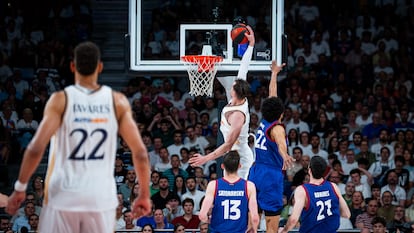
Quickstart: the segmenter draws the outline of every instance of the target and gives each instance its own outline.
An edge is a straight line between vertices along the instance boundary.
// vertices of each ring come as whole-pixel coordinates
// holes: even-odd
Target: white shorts
[[[56,210],[49,206],[44,206],[42,209],[39,224],[39,232],[44,233],[89,233],[113,233],[115,228],[116,217],[116,213],[115,209],[97,212],[88,212],[68,211]]]

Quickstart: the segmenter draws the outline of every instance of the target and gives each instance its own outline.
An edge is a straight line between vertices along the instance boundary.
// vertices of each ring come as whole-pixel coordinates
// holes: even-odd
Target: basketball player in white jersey
[[[254,161],[252,151],[248,144],[249,128],[250,117],[247,97],[250,91],[250,86],[246,80],[247,78],[248,67],[251,59],[255,42],[254,32],[250,26],[246,26],[249,32],[244,34],[249,40],[249,45],[242,58],[239,70],[237,76],[218,77],[218,79],[225,88],[228,104],[223,109],[221,115],[220,129],[224,138],[224,143],[217,148],[212,152],[204,156],[196,153],[189,161],[192,166],[199,166],[204,164],[208,161],[215,159],[223,155],[230,150],[236,150],[240,155],[240,161],[241,167],[238,171],[238,175],[247,180],[249,170]]]
[[[149,179],[150,169],[146,147],[143,143],[135,122],[132,117],[130,105],[125,96],[97,83],[98,75],[103,69],[99,49],[93,42],[83,42],[74,49],[74,59],[71,63],[71,69],[75,76],[75,85],[68,86],[62,91],[54,93],[49,99],[45,109],[42,121],[36,133],[25,152],[18,179],[15,184],[14,191],[10,197],[6,209],[9,214],[14,215],[24,200],[27,184],[31,176],[36,169],[50,140],[49,163],[45,183],[45,194],[42,212],[40,217],[39,232],[46,233],[112,233],[115,228],[115,209],[118,204],[114,174],[114,167],[118,133],[131,149],[134,167],[141,187],[137,200],[132,204],[134,218],[149,214],[151,208],[149,188]]]

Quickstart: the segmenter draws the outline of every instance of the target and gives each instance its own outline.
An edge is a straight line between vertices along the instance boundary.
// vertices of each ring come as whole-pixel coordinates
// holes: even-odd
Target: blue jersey
[[[280,153],[277,145],[275,141],[271,139],[270,134],[270,130],[277,125],[280,125],[278,121],[272,122],[270,123],[265,120],[262,120],[256,134],[256,141],[255,146],[256,158],[255,163],[263,164],[267,164],[276,169],[281,170],[283,166],[283,159]]]
[[[308,202],[303,211],[300,218],[301,219],[300,230],[301,233],[322,233],[320,232],[329,233],[336,233],[336,230],[339,228],[340,220],[339,199],[331,183],[325,180],[321,185],[308,184],[310,183],[304,184],[302,185],[305,190]]]
[[[243,233],[247,230],[248,220],[248,202],[247,181],[240,178],[236,183],[230,183],[223,178],[219,178],[221,179],[216,180],[216,187],[215,196],[213,204],[212,215],[210,227],[210,232],[215,233],[227,233]]]

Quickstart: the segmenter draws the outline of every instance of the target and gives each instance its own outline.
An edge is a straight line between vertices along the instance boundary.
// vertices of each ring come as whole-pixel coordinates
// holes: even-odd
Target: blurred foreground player
[[[256,198],[256,190],[254,184],[251,182],[243,179],[238,176],[237,171],[240,167],[240,157],[237,151],[230,151],[224,155],[223,164],[221,165],[225,172],[223,178],[209,182],[199,215],[200,221],[210,223],[210,233],[234,233],[257,232],[259,220]],[[251,223],[249,225],[249,213]],[[212,206],[211,215],[209,213]]]
[[[350,218],[350,211],[345,201],[341,195],[338,187],[334,183],[327,181],[323,178],[327,165],[326,160],[319,156],[315,156],[311,159],[308,170],[310,178],[310,182],[297,187],[294,193],[294,199],[295,201],[292,212],[284,228],[278,232],[287,233],[297,224],[300,217],[300,233],[335,233],[339,227],[340,223],[340,217]]]
[[[25,193],[29,179],[37,167],[50,140],[49,162],[45,185],[45,196],[39,224],[39,232],[46,233],[109,233],[114,231],[115,225],[115,209],[118,204],[114,174],[114,167],[118,133],[131,149],[133,162],[138,179],[141,186],[139,195],[132,205],[134,218],[148,214],[151,208],[149,189],[149,164],[146,148],[143,143],[135,122],[132,117],[130,105],[125,96],[97,83],[98,75],[103,69],[99,49],[93,42],[83,42],[74,49],[74,59],[71,63],[70,67],[75,76],[75,84],[53,94],[48,101],[41,124],[25,152],[18,179],[15,184],[13,194],[10,196],[6,210],[11,215],[15,214],[21,204],[25,199]]]

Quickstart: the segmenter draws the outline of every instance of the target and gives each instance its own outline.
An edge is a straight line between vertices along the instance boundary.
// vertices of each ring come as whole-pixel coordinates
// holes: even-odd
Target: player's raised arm
[[[271,77],[269,85],[269,97],[277,97],[277,77],[278,73],[282,70],[285,65],[285,63],[284,63],[279,66],[276,63],[276,61],[272,61],[272,63],[270,67],[271,69]]]
[[[138,198],[132,204],[132,211],[135,218],[146,215],[151,211],[151,207],[149,186],[150,168],[147,150],[143,142],[136,124],[132,116],[130,104],[125,96],[118,92],[114,92],[115,104],[117,112],[117,117],[119,124],[119,133],[122,138],[127,144],[130,149],[132,154],[132,158],[138,180],[140,186]]]
[[[14,187],[14,191],[10,197],[6,209],[9,214],[14,215],[20,207],[25,198],[25,192],[30,178],[37,168],[44,154],[46,148],[51,138],[55,133],[61,124],[62,115],[64,111],[66,99],[62,90],[61,92],[54,93],[47,102],[42,120],[36,132],[24,153],[19,175]]]
[[[237,76],[237,78],[245,80],[247,79],[248,68],[251,60],[255,43],[254,31],[253,30],[248,24],[246,27],[248,31],[248,32],[245,33],[245,37],[247,38],[249,42],[249,46],[248,47],[243,55],[240,66]]]

